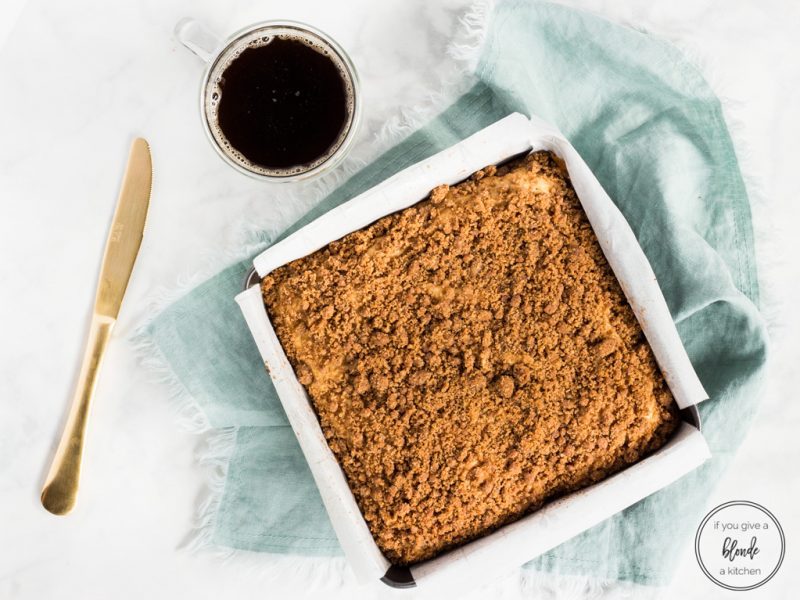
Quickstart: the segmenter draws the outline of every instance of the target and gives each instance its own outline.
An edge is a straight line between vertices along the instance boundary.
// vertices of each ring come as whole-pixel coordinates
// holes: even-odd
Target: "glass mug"
[[[206,63],[200,90],[200,105],[201,119],[208,139],[221,158],[239,172],[267,181],[282,182],[304,180],[328,171],[341,162],[352,145],[359,124],[361,112],[361,97],[357,72],[349,56],[335,41],[322,32],[306,24],[286,20],[260,22],[239,30],[223,41],[211,33],[198,21],[188,18],[180,21],[175,28],[176,39]],[[277,168],[258,164],[248,158],[227,140],[218,121],[218,110],[224,88],[222,75],[247,48],[265,46],[270,40],[281,38],[300,40],[328,57],[338,69],[344,87],[345,115],[343,127],[332,145],[315,160],[304,164]],[[268,145],[271,140],[265,139],[262,144]]]

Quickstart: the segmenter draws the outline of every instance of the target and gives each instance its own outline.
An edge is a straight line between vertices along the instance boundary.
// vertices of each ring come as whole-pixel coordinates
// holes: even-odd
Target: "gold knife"
[[[85,352],[70,412],[41,495],[43,507],[55,515],[66,515],[74,506],[78,491],[85,434],[90,406],[102,360],[121,305],[142,239],[152,184],[152,164],[148,142],[138,137],[133,142],[112,223],[108,234]]]

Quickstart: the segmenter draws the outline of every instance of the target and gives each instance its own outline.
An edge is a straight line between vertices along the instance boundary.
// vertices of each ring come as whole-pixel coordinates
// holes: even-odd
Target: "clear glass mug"
[[[175,30],[176,39],[206,63],[200,90],[200,110],[201,118],[208,140],[221,158],[236,170],[252,177],[273,182],[288,182],[308,179],[330,170],[341,162],[352,145],[360,121],[361,109],[361,95],[357,71],[347,53],[328,35],[304,23],[285,20],[265,21],[248,26],[234,33],[225,40],[221,40],[195,19],[187,18],[177,23]],[[286,34],[286,32],[299,34],[312,40],[317,45],[325,49],[343,67],[352,91],[352,110],[338,147],[319,163],[293,173],[278,174],[265,172],[247,164],[244,160],[238,160],[223,148],[224,142],[212,126],[215,83],[228,64],[255,39],[261,36]]]

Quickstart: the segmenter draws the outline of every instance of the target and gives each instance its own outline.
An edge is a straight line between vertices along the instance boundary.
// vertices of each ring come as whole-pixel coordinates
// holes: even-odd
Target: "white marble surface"
[[[266,17],[306,20],[335,36],[351,53],[362,75],[367,112],[360,148],[368,155],[373,132],[399,109],[417,106],[454,68],[444,50],[465,0],[434,3],[417,0],[326,2],[144,0],[127,2],[34,0],[0,3],[0,71],[4,75],[0,103],[0,468],[0,598],[241,598],[302,596],[307,583],[288,571],[283,582],[267,584],[252,560],[224,563],[210,555],[190,555],[181,550],[202,485],[195,455],[199,440],[177,428],[163,388],[147,382],[125,338],[147,313],[144,302],[159,286],[172,286],[181,275],[210,266],[206,248],[235,243],[241,220],[277,227],[271,216],[279,208],[284,220],[297,215],[304,207],[281,200],[279,190],[239,175],[220,161],[204,139],[195,105],[201,64],[172,39],[172,25],[186,14],[201,18],[221,34]],[[631,0],[568,0],[614,19],[643,26],[689,48],[709,69],[713,86],[739,104],[737,138],[746,140],[748,170],[761,174],[767,205],[760,210],[791,231],[800,216],[797,182],[800,76],[796,35],[800,12],[793,2],[725,3],[684,0],[650,6]],[[101,252],[129,141],[136,135],[147,136],[154,150],[155,182],[147,235],[97,391],[79,505],[69,518],[55,518],[39,507],[38,494],[73,384]],[[800,356],[797,311],[785,317],[768,390],[751,432],[709,505],[740,497],[768,505],[783,523],[788,541],[786,564],[772,582],[744,597],[789,598],[797,588],[800,480],[796,465],[800,450],[797,360]],[[787,303],[799,299],[797,262],[777,260],[800,255],[799,237],[772,235],[781,246],[770,253],[769,276]],[[678,575],[664,597],[721,598],[736,596],[715,587],[700,573],[688,539]],[[345,587],[325,594],[344,598],[379,593]]]

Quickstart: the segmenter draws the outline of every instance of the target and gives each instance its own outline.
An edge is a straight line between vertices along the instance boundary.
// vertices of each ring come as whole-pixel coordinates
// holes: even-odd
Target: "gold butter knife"
[[[138,138],[133,141],[113,220],[108,235],[96,295],[86,348],[72,404],[65,427],[41,494],[42,505],[50,512],[57,515],[64,515],[70,512],[75,504],[79,483],[86,428],[90,406],[102,360],[121,305],[142,239],[152,184],[152,163],[148,144],[144,139]]]

